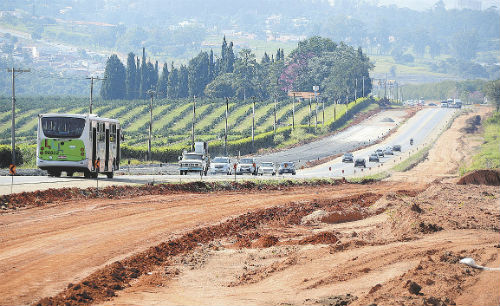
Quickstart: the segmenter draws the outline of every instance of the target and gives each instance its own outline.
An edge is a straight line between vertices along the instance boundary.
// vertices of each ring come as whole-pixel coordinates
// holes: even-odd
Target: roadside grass
[[[415,154],[411,155],[411,156],[400,163],[393,167],[392,166],[392,171],[403,172],[407,171],[413,168],[421,162],[423,162],[428,156],[428,154],[431,148],[431,146],[429,145],[420,150]]]
[[[500,168],[500,113],[497,112],[485,121],[484,126],[484,131],[482,134],[484,141],[480,148],[478,153],[472,157],[471,164],[460,167],[459,172],[460,176],[472,171],[482,169],[491,169]]]
[[[373,182],[380,181],[386,178],[390,177],[390,173],[386,171],[371,175],[369,175],[361,177],[358,177],[347,179],[347,182],[352,183],[362,184],[367,183]]]

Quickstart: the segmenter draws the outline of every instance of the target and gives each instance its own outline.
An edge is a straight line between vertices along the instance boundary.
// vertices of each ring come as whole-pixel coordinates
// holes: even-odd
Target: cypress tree
[[[280,58],[283,62],[285,58],[284,55],[284,51],[285,50],[281,49],[280,54]]]
[[[213,50],[210,50],[209,59],[209,82],[210,82],[215,79],[216,75],[215,68],[214,57]]]
[[[158,90],[157,95],[158,93],[158,98],[165,98],[167,97],[168,79],[169,73],[168,68],[168,64],[165,62],[163,66],[162,73],[158,81],[157,90]]]
[[[107,60],[104,74],[104,80],[100,92],[101,97],[106,100],[119,99],[125,99],[126,89],[125,83],[126,77],[126,72],[124,66],[116,54],[112,54]]]
[[[137,74],[136,70],[135,54],[131,52],[128,55],[127,59],[126,78],[126,99],[127,99],[131,100],[135,98],[136,90],[136,74]]]
[[[136,61],[136,69],[135,86],[134,99],[136,99],[140,97],[140,91],[141,85],[140,87],[141,81],[141,68],[140,70],[141,65],[139,56],[137,56]]]
[[[179,75],[178,69],[175,68],[172,61],[170,72],[168,77],[167,92],[167,96],[169,99],[173,99],[178,98]]]
[[[189,75],[188,69],[185,65],[181,65],[180,67],[179,74],[179,86],[178,97],[181,98],[186,98],[189,96],[188,81],[188,73]]]
[[[220,73],[226,73],[227,63],[227,54],[228,48],[225,36],[224,36],[221,48],[221,63],[222,61],[221,69]]]
[[[139,98],[142,99],[146,98],[146,92],[149,88],[148,89],[148,84],[146,84],[148,78],[147,73],[147,66],[145,52],[145,48],[143,47],[142,63],[141,68],[141,77],[140,81]]]
[[[227,50],[227,59],[225,72],[230,73],[231,73],[234,71],[234,67],[235,57],[233,50],[233,42],[230,42],[229,46]]]

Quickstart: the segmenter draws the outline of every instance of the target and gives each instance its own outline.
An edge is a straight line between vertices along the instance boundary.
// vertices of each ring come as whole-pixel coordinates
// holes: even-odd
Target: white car
[[[265,174],[273,175],[273,177],[276,173],[275,167],[273,162],[262,162],[258,170],[258,175],[262,175],[261,176]]]
[[[231,175],[232,173],[232,167],[230,159],[227,157],[216,157],[211,161],[210,165],[210,168],[209,173],[213,175],[218,174],[224,174]]]
[[[245,173],[256,175],[257,173],[257,164],[255,159],[253,158],[244,158],[240,159],[237,165],[236,172],[237,175],[241,175]]]

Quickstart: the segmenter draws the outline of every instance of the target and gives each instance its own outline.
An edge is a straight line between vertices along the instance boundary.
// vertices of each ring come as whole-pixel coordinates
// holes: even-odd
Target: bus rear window
[[[82,134],[83,130],[85,126],[85,119],[81,118],[61,117],[43,117],[41,120],[43,133],[44,133],[46,137],[53,138],[79,138]]]

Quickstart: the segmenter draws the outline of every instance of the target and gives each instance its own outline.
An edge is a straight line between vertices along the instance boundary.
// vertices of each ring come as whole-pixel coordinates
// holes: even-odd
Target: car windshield
[[[229,163],[229,159],[224,157],[217,157],[212,161],[215,163]]]
[[[85,119],[81,118],[63,117],[43,117],[41,120],[42,129],[45,136],[52,138],[78,138],[82,135],[85,124]]]
[[[294,164],[289,162],[285,162],[287,163],[282,163],[281,166],[284,167],[293,167]]]
[[[185,154],[184,157],[184,159],[189,160],[200,160],[202,159],[202,155],[198,154]]]
[[[353,154],[351,153],[345,153],[344,156],[353,156]]]
[[[241,159],[240,162],[242,164],[251,164],[253,163],[253,159],[247,158],[243,158],[245,159]]]
[[[271,162],[263,162],[261,165],[261,166],[266,167],[273,167],[273,163]]]

